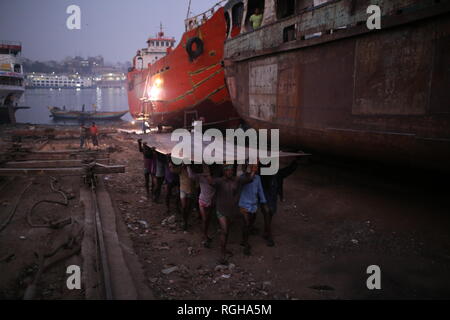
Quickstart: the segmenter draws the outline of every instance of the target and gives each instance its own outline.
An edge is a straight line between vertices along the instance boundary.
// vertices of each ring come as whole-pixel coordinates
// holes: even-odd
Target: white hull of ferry
[[[20,86],[14,86],[0,85],[0,105],[3,105],[6,98],[7,97],[11,94],[13,95],[13,101],[18,102],[22,96],[25,90],[25,88]]]

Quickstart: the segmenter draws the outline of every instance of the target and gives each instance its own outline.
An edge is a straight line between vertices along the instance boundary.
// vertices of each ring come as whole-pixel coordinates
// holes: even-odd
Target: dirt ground
[[[171,217],[175,212],[167,213],[164,204],[156,204],[145,198],[142,155],[138,152],[135,137],[120,134],[115,141],[122,151],[112,155],[116,162],[127,164],[127,174],[105,177],[111,195],[127,226],[136,251],[144,269],[148,285],[158,299],[363,299],[450,298],[450,236],[448,232],[450,224],[448,191],[429,185],[391,180],[389,175],[381,176],[348,168],[313,162],[302,166],[285,181],[285,198],[274,221],[275,248],[267,247],[259,232],[251,237],[252,253],[250,257],[244,256],[240,246],[242,222],[239,216],[235,217],[231,228],[230,247],[234,254],[228,266],[219,265],[219,233],[217,221],[213,219],[210,230],[213,237],[212,247],[208,250],[201,245],[200,224],[197,211],[192,213],[190,230],[185,233]],[[382,290],[367,290],[366,281],[369,276],[366,272],[369,265],[378,265],[381,269]],[[258,215],[256,228],[260,231],[263,227],[262,216]]]
[[[0,223],[5,222],[17,203],[17,209],[11,220],[0,233],[0,299],[23,299],[27,289],[35,279],[39,268],[39,256],[50,254],[57,248],[68,241],[72,236],[75,240],[72,244],[59,250],[52,256],[45,259],[45,264],[53,264],[44,271],[37,282],[32,299],[43,300],[76,299],[85,299],[84,290],[68,290],[66,284],[67,276],[66,272],[68,265],[82,265],[83,258],[79,252],[66,259],[64,256],[76,251],[80,245],[83,237],[84,217],[84,208],[80,200],[80,186],[82,182],[82,177],[57,177],[58,185],[68,197],[68,202],[67,206],[51,203],[41,203],[32,210],[32,223],[39,225],[71,217],[72,223],[59,229],[36,227],[30,227],[27,221],[27,216],[34,205],[43,200],[64,202],[62,195],[51,190],[51,177],[44,176],[34,177],[0,177]],[[74,140],[53,140],[43,144],[36,142],[42,139],[27,138],[20,141],[22,147],[42,151],[69,150],[78,150],[80,141]],[[4,149],[11,141],[10,131],[16,127],[0,126],[2,153],[6,153]],[[31,126],[20,126],[19,129],[29,129]]]
[[[23,299],[26,289],[35,278],[39,264],[38,254],[42,255],[50,253],[60,245],[68,241],[69,235],[76,235],[83,222],[84,209],[79,205],[78,196],[79,178],[69,177],[60,178],[59,182],[63,189],[69,193],[76,195],[69,202],[67,207],[55,204],[44,203],[38,206],[33,212],[33,223],[44,224],[49,220],[57,220],[67,217],[71,217],[75,220],[72,225],[57,230],[45,228],[32,228],[27,224],[26,215],[35,203],[42,200],[52,200],[61,201],[62,197],[51,190],[49,177],[40,177],[32,180],[27,178],[16,178],[10,181],[3,180],[3,187],[0,191],[0,216],[2,221],[10,213],[19,194],[30,182],[31,184],[21,199],[16,212],[10,223],[0,234],[0,299]],[[70,265],[80,265],[80,257],[74,256],[67,259],[44,272],[37,283],[37,289],[33,298],[49,300],[58,299],[83,299],[83,291],[69,291],[66,286],[66,268]],[[54,261],[72,249],[63,249],[45,262]]]
[[[39,300],[84,299],[102,291],[96,270],[80,270],[84,276],[82,290],[68,290],[66,284],[68,276],[66,272],[68,266],[74,265],[86,267],[85,261],[96,259],[95,245],[86,246],[84,239],[88,242],[96,236],[92,234],[86,235],[92,228],[86,228],[86,221],[85,212],[92,208],[85,208],[80,192],[84,182],[82,176],[68,177],[57,177],[57,186],[69,197],[67,205],[51,203],[38,203],[44,200],[64,202],[63,196],[51,189],[52,178],[48,176],[36,176],[32,177],[0,177],[0,299],[16,300],[25,298]],[[71,127],[58,127],[20,125],[16,126],[0,126],[0,163],[10,161],[12,147],[30,151],[79,151],[79,140],[71,136],[71,132],[78,129]],[[42,137],[23,137],[19,140],[12,132],[20,132],[42,132],[48,130],[57,129],[59,137],[47,140]],[[73,222],[58,229],[43,227],[42,225],[70,217]],[[112,138],[102,137],[100,148],[107,152],[115,152]],[[42,226],[30,226],[27,219],[31,215],[32,223]],[[117,232],[110,226],[106,226],[113,233]],[[39,258],[44,256],[49,256],[42,262]],[[44,270],[38,278],[39,269]],[[123,239],[122,245],[126,244],[127,239]],[[120,280],[114,279],[120,284],[124,286]],[[117,261],[112,261],[116,267]],[[112,217],[116,217],[113,210]],[[152,296],[148,294],[144,297]]]

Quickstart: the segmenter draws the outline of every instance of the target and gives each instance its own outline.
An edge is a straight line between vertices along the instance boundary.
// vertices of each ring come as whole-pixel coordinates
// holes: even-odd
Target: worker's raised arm
[[[238,182],[241,186],[252,182],[253,181],[256,174],[256,171],[251,170],[250,167],[251,166],[247,166],[244,173],[239,177],[238,178]]]

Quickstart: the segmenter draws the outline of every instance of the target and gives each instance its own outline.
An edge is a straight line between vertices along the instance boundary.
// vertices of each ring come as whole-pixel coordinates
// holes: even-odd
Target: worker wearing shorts
[[[221,230],[221,256],[220,263],[226,265],[228,258],[232,256],[232,252],[227,249],[230,221],[231,217],[238,213],[238,200],[239,190],[242,186],[252,181],[253,177],[248,174],[243,174],[238,178],[235,174],[234,165],[225,165],[223,168],[223,177],[217,178],[209,177],[210,183],[212,185],[216,188],[216,214],[220,224]]]
[[[165,168],[165,175],[164,175],[166,190],[166,194],[165,203],[166,201],[167,214],[170,214],[170,204],[172,196],[173,190],[177,190],[179,186],[179,176],[173,173],[172,170],[175,166],[171,161],[170,156],[167,156],[167,158]],[[177,192],[176,201],[176,206],[178,210],[180,209],[179,196],[179,192]]]
[[[278,198],[282,196],[283,188],[283,181],[290,175],[295,172],[298,166],[298,160],[293,160],[290,165],[281,169],[274,175],[269,175],[261,176],[261,180],[263,189],[265,194],[269,210],[265,210],[265,207],[263,207],[264,222],[264,232],[263,237],[267,242],[267,246],[273,247],[275,244],[272,233],[272,228],[271,228],[273,217],[277,213],[277,208]]]
[[[239,202],[239,208],[244,220],[243,239],[242,244],[244,247],[244,255],[250,255],[250,246],[248,241],[250,230],[253,226],[255,221],[257,209],[259,204],[265,205],[267,202],[262,186],[260,176],[256,174],[258,170],[258,165],[250,165],[249,169],[254,176],[253,180],[249,183],[243,186],[241,192]]]
[[[186,166],[182,165],[184,166],[179,166],[172,169],[172,173],[176,173],[179,175],[180,189],[180,197],[181,207],[183,215],[183,219],[184,223],[183,228],[186,231],[188,227],[188,220],[192,210],[192,205],[194,200],[195,194],[194,195],[195,186],[194,181],[191,179],[189,177]]]
[[[154,170],[154,154],[153,149],[148,146],[145,142],[143,144],[142,139],[139,139],[138,141],[139,153],[140,151],[143,155],[144,165],[144,170],[145,186],[147,197],[148,199],[150,196],[150,181],[151,183],[151,192],[153,195],[154,188],[154,184],[152,171]]]
[[[159,203],[160,194],[161,194],[162,185],[164,180],[165,172],[166,157],[162,154],[155,151],[154,154],[155,155],[154,162],[154,181],[153,200],[155,203]]]
[[[211,215],[213,211],[214,206],[216,189],[209,183],[208,176],[210,176],[209,167],[204,166],[202,174],[195,173],[189,165],[187,168],[188,174],[191,179],[199,184],[200,188],[200,193],[198,202],[199,204],[199,209],[202,222],[203,238],[203,243],[204,247],[209,248],[212,240],[208,235],[208,230],[210,222]]]

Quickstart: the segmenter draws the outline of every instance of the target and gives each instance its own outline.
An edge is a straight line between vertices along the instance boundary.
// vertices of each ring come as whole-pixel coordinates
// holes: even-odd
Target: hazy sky
[[[145,40],[159,31],[160,22],[162,22],[166,36],[175,37],[179,40],[184,31],[184,20],[187,14],[188,0],[0,0],[0,40],[13,40],[22,42],[23,49],[22,56],[35,60],[60,60],[68,56],[80,55],[85,56],[103,55],[107,62],[123,62],[131,59],[136,50],[146,46]],[[67,30],[66,21],[69,16],[66,12],[68,5],[78,5],[81,9],[81,30]],[[198,14],[211,7],[220,0],[192,0],[191,12]]]

